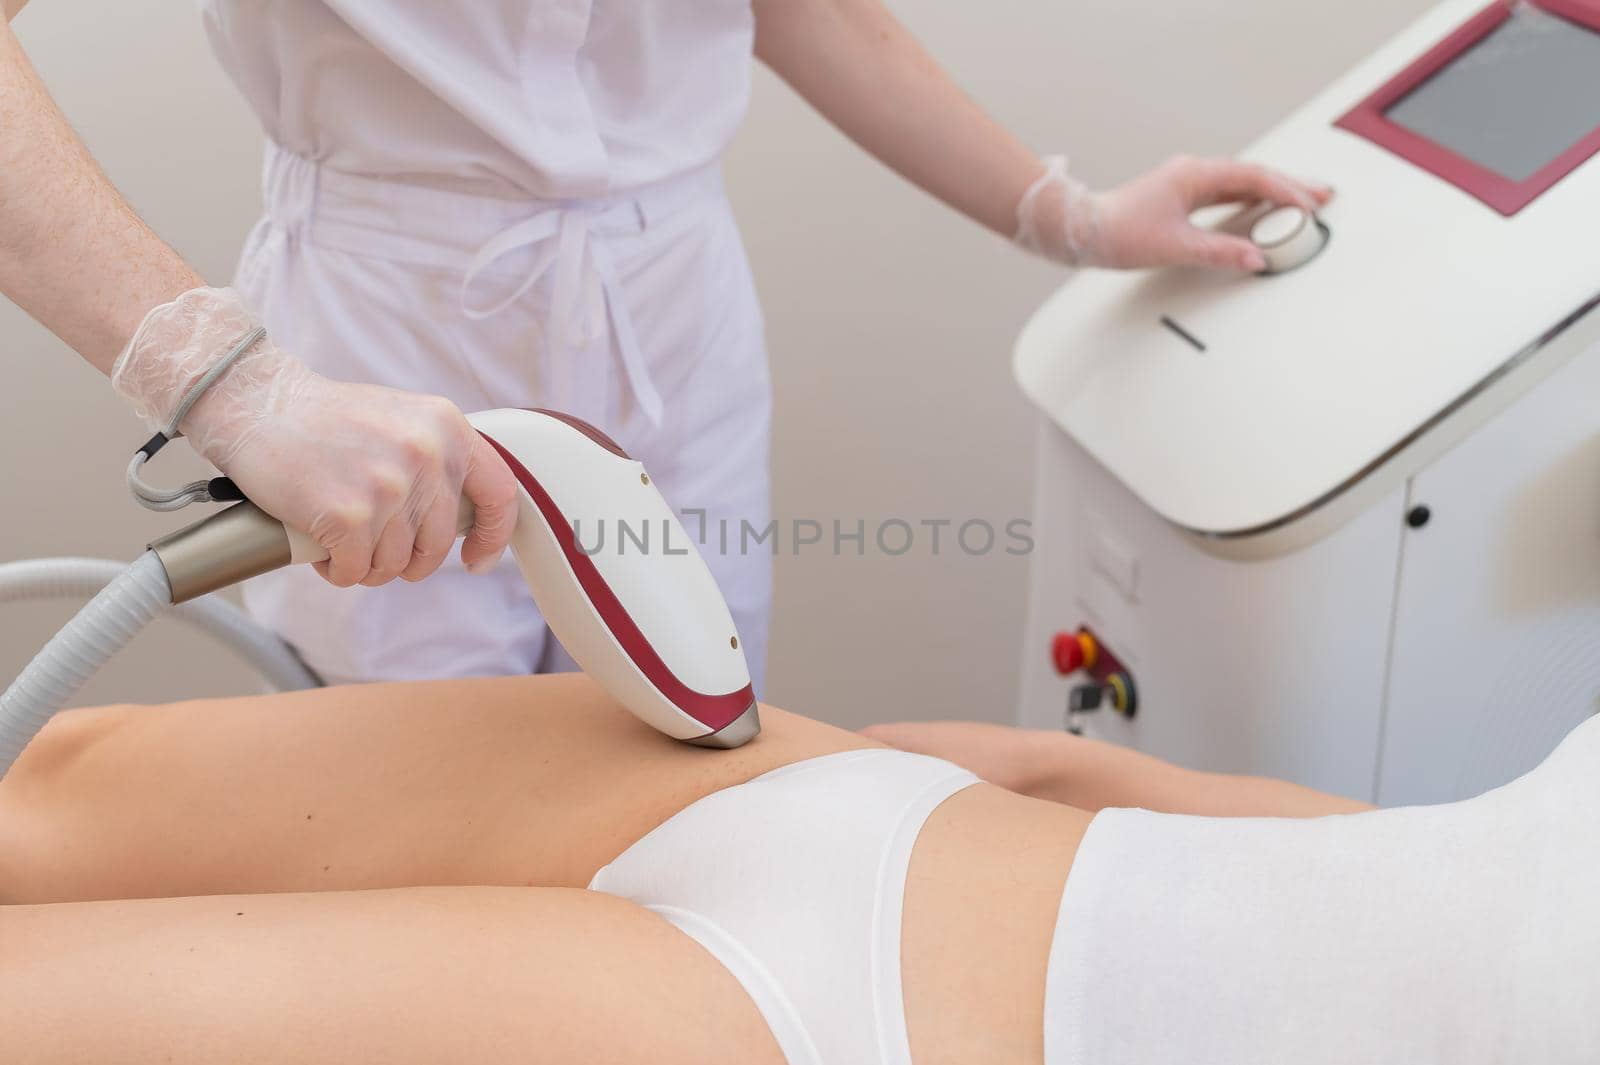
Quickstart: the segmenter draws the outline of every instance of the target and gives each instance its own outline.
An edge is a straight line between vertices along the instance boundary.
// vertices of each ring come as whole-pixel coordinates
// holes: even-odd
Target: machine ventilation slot
[[[1204,353],[1207,349],[1207,345],[1169,316],[1163,314],[1159,320],[1162,325],[1200,352]]]

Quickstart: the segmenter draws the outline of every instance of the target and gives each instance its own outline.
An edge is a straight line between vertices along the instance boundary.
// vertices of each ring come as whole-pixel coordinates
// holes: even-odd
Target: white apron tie
[[[594,238],[590,222],[602,213],[593,208],[575,206],[547,209],[498,233],[479,249],[463,277],[460,300],[463,313],[475,320],[488,319],[518,302],[552,269],[551,326],[546,337],[553,363],[552,402],[559,407],[569,407],[574,396],[573,365],[604,332],[608,313],[628,389],[651,427],[661,426],[663,403],[645,363],[605,240]],[[484,270],[505,255],[520,249],[536,249],[534,262],[517,288],[503,299],[487,306],[473,304],[470,293]]]
[[[665,406],[644,357],[609,239],[700,225],[700,206],[724,203],[719,168],[713,164],[652,186],[592,199],[536,200],[519,208],[530,214],[517,222],[514,203],[457,190],[428,188],[341,172],[269,141],[265,158],[263,188],[268,214],[291,242],[305,239],[322,247],[447,270],[462,278],[458,299],[461,312],[475,321],[494,317],[525,297],[547,274],[552,279],[551,316],[545,340],[551,365],[550,404],[570,409],[576,399],[594,399],[578,388],[578,362],[600,339],[614,336],[626,390],[651,428],[660,428]],[[494,263],[521,249],[532,253],[532,263],[508,296],[489,302],[474,301]],[[603,411],[587,411],[584,415],[604,417]],[[498,394],[484,389],[486,400]]]

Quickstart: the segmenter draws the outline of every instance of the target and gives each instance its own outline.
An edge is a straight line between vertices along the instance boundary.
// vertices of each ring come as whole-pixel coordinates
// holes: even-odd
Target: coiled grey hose
[[[165,611],[217,638],[248,660],[276,690],[293,690],[319,686],[319,679],[276,637],[222,599],[208,597],[173,608],[165,570],[153,552],[145,552],[130,567],[106,560],[73,558],[33,560],[0,565],[0,604],[31,599],[93,595],[93,599],[61,629],[0,697],[0,776],[4,775],[29,742],[86,681],[151,620]]]

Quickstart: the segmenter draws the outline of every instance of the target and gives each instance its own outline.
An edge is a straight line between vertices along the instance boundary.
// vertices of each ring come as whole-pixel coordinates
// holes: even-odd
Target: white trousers
[[[273,339],[327,376],[446,396],[466,411],[500,407],[546,407],[568,411],[601,427],[646,467],[700,546],[731,608],[759,692],[763,681],[769,621],[772,539],[741,551],[742,536],[719,537],[720,528],[765,527],[768,521],[769,380],[761,317],[748,264],[717,171],[712,168],[604,201],[552,202],[509,201],[334,172],[269,144],[264,179],[266,213],[246,244],[235,284],[261,313]],[[288,640],[329,682],[514,674],[573,668],[545,625],[510,557],[490,576],[472,577],[455,556],[423,583],[335,589],[305,566],[251,580],[243,591],[248,610]]]

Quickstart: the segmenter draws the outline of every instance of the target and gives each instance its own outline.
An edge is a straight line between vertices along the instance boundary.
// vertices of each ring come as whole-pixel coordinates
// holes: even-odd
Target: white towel
[[[1509,785],[1465,802],[1308,820],[1201,818],[1112,809],[1096,816],[1080,849],[1064,895],[1047,988],[1046,1065],[1255,1065],[1600,1064],[1600,719],[1576,729],[1539,768]]]

